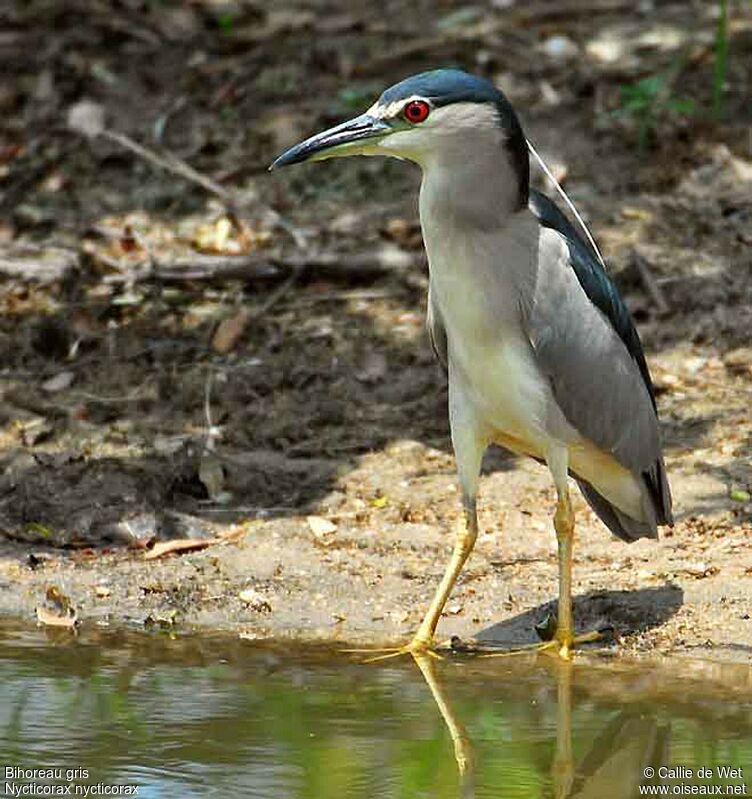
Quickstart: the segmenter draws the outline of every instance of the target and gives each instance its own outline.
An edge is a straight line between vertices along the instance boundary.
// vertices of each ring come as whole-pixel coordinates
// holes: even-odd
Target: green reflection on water
[[[53,635],[6,626],[0,629],[0,742],[1,766],[87,768],[90,781],[138,785],[140,797],[242,796],[292,799],[318,797],[411,799],[415,797],[584,797],[620,799],[639,795],[643,775],[645,768],[718,766],[747,767],[748,792],[752,791],[752,674],[749,666],[639,663],[581,657],[573,666],[534,655],[497,660],[394,662],[366,666],[320,650],[281,651],[242,641],[188,637],[172,640],[149,635],[101,634]],[[741,784],[743,780],[696,778],[664,781],[670,789],[679,782],[689,785]]]

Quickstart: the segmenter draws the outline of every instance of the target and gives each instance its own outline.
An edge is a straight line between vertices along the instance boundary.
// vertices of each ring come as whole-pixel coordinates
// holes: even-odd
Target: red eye
[[[408,122],[415,124],[423,122],[428,116],[430,112],[430,107],[427,102],[420,100],[414,100],[407,103],[403,110],[403,115]]]

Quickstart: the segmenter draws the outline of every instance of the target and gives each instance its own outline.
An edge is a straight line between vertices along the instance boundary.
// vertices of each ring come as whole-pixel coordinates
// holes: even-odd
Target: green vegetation
[[[234,19],[232,15],[228,13],[221,13],[216,17],[217,24],[219,28],[223,33],[228,34],[232,32],[234,27]]]
[[[631,85],[621,87],[621,106],[617,112],[617,116],[630,116],[638,122],[638,140],[640,153],[644,153],[651,137],[660,121],[670,115],[679,115],[688,116],[695,112],[696,103],[690,98],[672,95],[671,84],[671,73],[663,73],[647,77]]]
[[[697,104],[694,99],[673,94],[673,87],[676,77],[681,70],[681,61],[677,61],[670,69],[644,78],[632,84],[621,87],[621,104],[615,115],[623,118],[630,117],[637,122],[639,151],[644,153],[659,124],[672,117],[690,117],[697,111]],[[728,0],[718,0],[718,15],[715,28],[711,109],[714,117],[719,120],[724,114],[723,101],[729,62],[729,27]]]
[[[728,11],[727,0],[719,0],[719,14],[715,34],[713,88],[713,97],[712,104],[714,116],[718,118],[722,116],[723,110],[723,94],[728,68],[728,51],[729,47],[728,34]]]

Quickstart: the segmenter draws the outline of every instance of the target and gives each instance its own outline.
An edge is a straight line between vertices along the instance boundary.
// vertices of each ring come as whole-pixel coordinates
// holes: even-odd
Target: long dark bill
[[[349,150],[356,150],[355,144],[364,140],[380,138],[392,130],[389,124],[380,119],[366,114],[362,115],[313,136],[287,150],[275,159],[269,168],[270,170],[280,167],[311,160],[317,160],[347,154]]]

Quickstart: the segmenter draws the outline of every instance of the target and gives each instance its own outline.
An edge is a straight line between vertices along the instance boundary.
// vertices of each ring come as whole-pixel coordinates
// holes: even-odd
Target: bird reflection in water
[[[464,799],[472,799],[475,795],[475,783],[474,754],[471,740],[465,727],[457,715],[436,673],[436,659],[424,653],[413,651],[412,656],[430,690],[435,703],[442,717],[453,742],[455,760],[457,765],[460,784],[460,796]]]
[[[658,775],[660,766],[667,765],[671,726],[634,708],[619,710],[597,734],[585,755],[575,759],[572,737],[574,663],[541,656],[535,658],[544,660],[557,686],[555,749],[550,767],[550,782],[540,796],[555,799],[636,799],[640,796],[640,785],[657,784],[658,780],[645,781],[644,772],[650,766]],[[421,653],[413,653],[413,657],[427,685],[452,740],[459,779],[461,799],[473,799],[476,794],[476,760],[472,739],[455,709],[438,673],[438,660]]]

